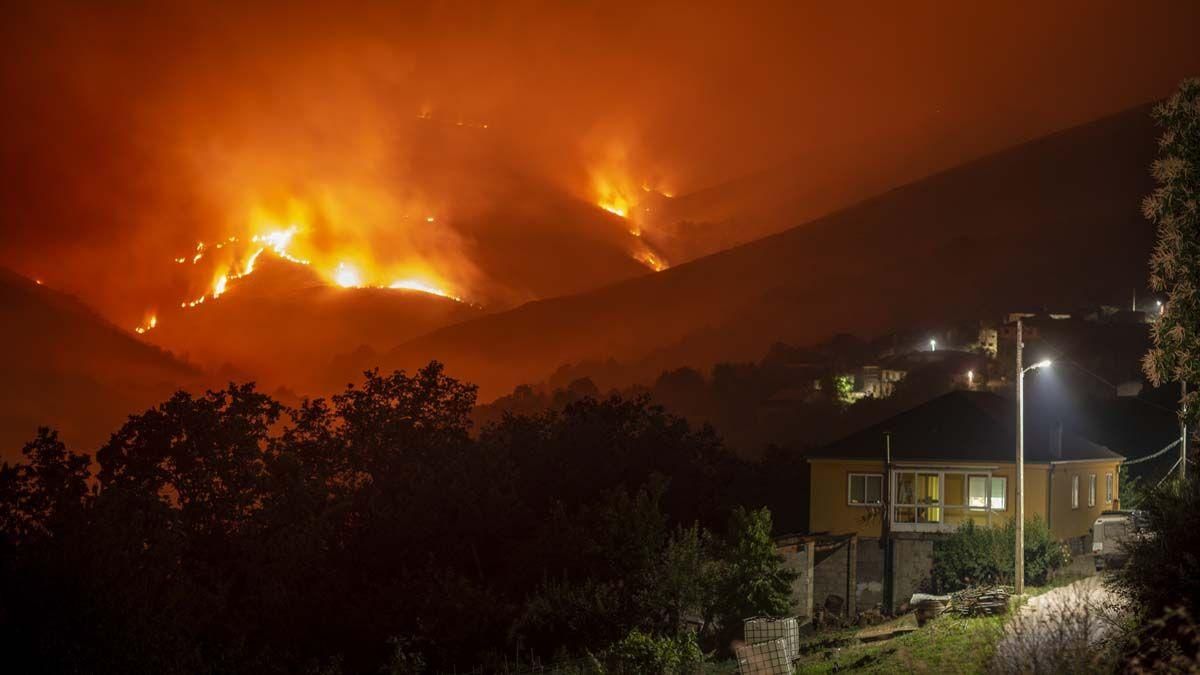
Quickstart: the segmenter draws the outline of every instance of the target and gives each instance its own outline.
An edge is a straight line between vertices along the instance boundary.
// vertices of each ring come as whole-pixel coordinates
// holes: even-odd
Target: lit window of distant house
[[[1111,473],[1107,473],[1105,477],[1105,503],[1111,503],[1114,501],[1114,475]]]
[[[882,474],[849,474],[848,503],[852,505],[877,505],[882,503],[882,486],[883,478]]]
[[[1097,484],[1097,476],[1094,474],[1089,474],[1088,497],[1088,507],[1094,507],[1096,502]]]
[[[1073,475],[1071,483],[1071,506],[1074,510],[1079,507],[1079,475]]]

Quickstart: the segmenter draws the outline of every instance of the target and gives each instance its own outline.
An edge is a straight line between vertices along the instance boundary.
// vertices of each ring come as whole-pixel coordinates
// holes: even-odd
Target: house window
[[[1094,507],[1096,502],[1097,482],[1097,478],[1095,474],[1089,474],[1088,497],[1088,508]]]
[[[988,477],[971,475],[968,480],[968,506],[973,509],[986,509],[988,504]]]
[[[990,480],[990,505],[992,510],[1006,510],[1007,478],[993,476]]]
[[[940,475],[936,473],[910,472],[896,473],[895,522],[902,523],[942,523]]]
[[[1105,476],[1105,502],[1111,504],[1114,500],[1114,475],[1108,472]]]
[[[882,486],[883,478],[882,474],[849,474],[848,501],[849,505],[877,505],[882,503]]]
[[[1076,510],[1079,506],[1079,476],[1073,474],[1071,484],[1071,507]]]

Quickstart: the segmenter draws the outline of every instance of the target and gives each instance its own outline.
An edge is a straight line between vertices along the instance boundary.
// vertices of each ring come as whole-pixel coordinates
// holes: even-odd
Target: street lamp
[[[1024,593],[1024,500],[1024,405],[1023,386],[1025,372],[1050,366],[1052,362],[1048,358],[1023,368],[1023,329],[1022,320],[1018,317],[1016,336],[1017,404],[1016,495],[1015,584],[1015,591],[1018,596]]]

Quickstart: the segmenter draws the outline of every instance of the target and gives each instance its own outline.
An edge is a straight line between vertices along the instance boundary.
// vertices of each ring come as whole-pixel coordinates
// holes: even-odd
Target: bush
[[[1119,590],[1151,617],[1159,616],[1174,607],[1181,607],[1194,617],[1200,609],[1200,537],[1195,536],[1200,529],[1200,482],[1192,477],[1186,482],[1172,480],[1146,493],[1142,506],[1141,535],[1128,538],[1126,545],[1130,560],[1115,576],[1114,582]]]
[[[623,639],[606,650],[601,660],[605,667],[605,672],[614,675],[673,675],[694,672],[703,661],[703,656],[696,641],[694,634],[686,632],[674,637],[656,637],[634,629]]]
[[[970,586],[983,584],[1012,583],[1014,574],[1015,519],[1011,519],[1001,527],[981,527],[969,520],[955,532],[934,544],[934,561],[931,580],[934,592],[951,592]],[[1070,556],[1066,547],[1054,538],[1044,520],[1036,517],[1025,522],[1025,580],[1036,585],[1045,584],[1055,571],[1069,562]]]

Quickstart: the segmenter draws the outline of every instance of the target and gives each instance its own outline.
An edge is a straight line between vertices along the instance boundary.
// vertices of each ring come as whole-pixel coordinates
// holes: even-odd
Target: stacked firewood
[[[1003,614],[1007,612],[1012,591],[1010,587],[1002,586],[987,586],[966,589],[952,595],[951,611],[963,616],[978,616]]]

